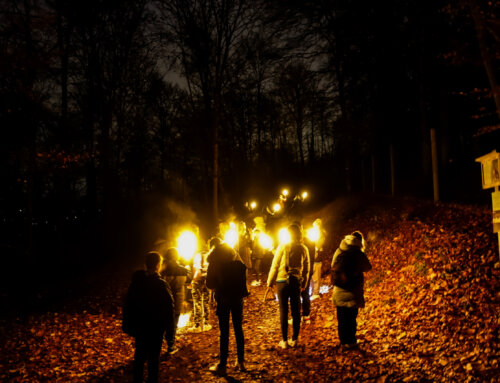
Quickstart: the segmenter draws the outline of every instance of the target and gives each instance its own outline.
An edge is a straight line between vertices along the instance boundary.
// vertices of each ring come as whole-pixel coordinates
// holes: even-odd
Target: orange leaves
[[[365,288],[366,306],[358,314],[358,329],[359,351],[339,347],[336,313],[328,292],[312,302],[311,324],[301,326],[298,348],[283,350],[277,348],[281,336],[277,301],[262,302],[265,286],[250,286],[251,296],[245,300],[244,325],[247,373],[236,372],[229,367],[236,357],[234,338],[231,332],[228,371],[231,377],[245,381],[371,381],[375,382],[416,381],[493,381],[498,376],[500,356],[499,344],[500,270],[493,268],[498,259],[496,236],[490,233],[490,212],[479,207],[415,205],[403,221],[392,209],[376,210],[376,221],[373,213],[352,217],[343,229],[346,233],[358,229],[371,234],[367,252],[374,269],[366,274]],[[17,382],[32,381],[69,381],[73,382],[104,381],[125,382],[131,380],[131,362],[133,355],[134,339],[121,333],[121,297],[128,283],[128,274],[120,280],[109,278],[100,282],[103,287],[99,292],[58,311],[11,322],[1,333],[0,380]],[[180,334],[178,344],[179,352],[168,359],[163,348],[160,371],[164,381],[221,381],[208,372],[208,367],[218,360],[218,329],[216,317],[212,315],[213,330],[202,333]],[[326,252],[329,258],[334,249],[330,247]],[[339,238],[342,233],[331,233]],[[322,260],[329,264],[331,258]]]

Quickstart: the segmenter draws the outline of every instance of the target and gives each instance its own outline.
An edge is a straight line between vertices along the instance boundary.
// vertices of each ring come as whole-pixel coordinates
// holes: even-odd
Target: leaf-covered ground
[[[367,253],[374,269],[366,275],[366,306],[358,316],[359,350],[346,350],[339,347],[335,311],[328,292],[313,302],[311,324],[302,326],[298,348],[283,350],[277,348],[280,335],[277,301],[262,302],[265,286],[250,287],[252,295],[246,300],[244,325],[248,373],[242,373],[228,367],[229,380],[274,382],[281,381],[327,382],[336,381],[413,382],[492,382],[498,380],[500,358],[498,334],[500,323],[500,270],[494,268],[499,259],[496,235],[491,232],[491,213],[487,208],[453,205],[441,205],[413,202],[390,206],[343,209],[337,203],[326,207],[320,212],[330,233],[323,257],[324,271],[328,269],[332,253],[342,236],[356,229],[361,229],[368,239]],[[134,340],[122,333],[120,304],[131,273],[117,272],[102,279],[102,286],[91,290],[100,292],[70,302],[51,312],[3,321],[0,336],[0,381],[23,382],[49,381],[72,382],[130,382]],[[193,333],[181,334],[178,343],[180,351],[171,357],[162,354],[160,373],[163,381],[225,381],[209,373],[208,367],[218,361],[218,330],[213,316],[214,329],[200,334]],[[229,364],[234,363],[235,355],[234,338],[231,333]],[[328,287],[329,279],[325,273],[323,284]]]

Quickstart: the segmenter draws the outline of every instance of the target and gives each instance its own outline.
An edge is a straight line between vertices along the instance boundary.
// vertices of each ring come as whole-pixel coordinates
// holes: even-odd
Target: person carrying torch
[[[167,249],[164,256],[165,262],[165,266],[161,273],[161,275],[168,284],[172,294],[174,302],[174,325],[171,332],[166,334],[166,338],[168,346],[168,353],[172,355],[178,351],[178,349],[175,345],[175,341],[179,319],[183,308],[185,293],[185,285],[190,273],[188,268],[179,264],[179,255],[178,250],[174,247],[172,247]]]
[[[193,312],[193,326],[188,329],[189,332],[194,332],[196,333],[204,331],[208,331],[212,329],[212,327],[209,323],[210,307],[210,292],[206,284],[207,270],[208,266],[207,257],[208,253],[206,250],[202,250],[195,255],[193,260],[192,271],[193,276],[191,286],[192,286]]]
[[[310,262],[308,249],[302,242],[302,232],[300,226],[293,224],[288,227],[288,231],[290,236],[290,243],[280,245],[273,259],[267,282],[267,285],[270,289],[276,280],[280,312],[280,319],[282,338],[278,346],[284,349],[288,346],[295,347],[299,336],[301,315],[300,310],[300,293],[305,289],[308,284]],[[290,306],[293,322],[293,331],[292,338],[288,341],[288,301],[290,301]]]
[[[313,223],[312,228],[308,229],[307,236],[311,244],[311,249],[315,250],[312,253],[310,249],[311,264],[313,265],[313,270],[311,270],[311,280],[310,284],[312,288],[312,295],[311,300],[314,300],[320,297],[319,293],[322,270],[322,263],[319,255],[323,250],[323,246],[325,242],[326,233],[322,226],[322,220],[318,217]]]

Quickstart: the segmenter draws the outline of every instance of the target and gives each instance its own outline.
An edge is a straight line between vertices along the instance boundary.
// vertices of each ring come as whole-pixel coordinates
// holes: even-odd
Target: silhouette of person
[[[162,262],[162,256],[157,252],[150,252],[146,254],[145,261],[146,270],[139,270],[134,273],[126,297],[123,309],[123,331],[135,338],[135,351],[133,365],[133,382],[143,382],[144,365],[147,361],[148,367],[148,382],[157,382],[159,371],[159,358],[164,334],[172,331],[174,320],[174,305],[172,295],[166,282],[161,278],[159,273]]]
[[[220,356],[219,363],[210,367],[210,371],[220,376],[225,376],[228,355],[229,337],[229,328],[230,316],[232,319],[237,348],[237,362],[235,367],[241,371],[246,371],[244,360],[244,335],[242,326],[243,318],[243,298],[249,295],[246,282],[246,267],[234,250],[228,245],[220,240],[220,238],[215,237],[210,240],[210,245],[211,251],[207,258],[209,264],[207,272],[207,287],[215,291],[215,298],[217,305],[216,312],[219,320],[220,340]]]

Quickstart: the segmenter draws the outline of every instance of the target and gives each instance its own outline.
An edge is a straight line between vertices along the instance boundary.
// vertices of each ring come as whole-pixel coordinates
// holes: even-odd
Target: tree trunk
[[[433,190],[434,202],[439,202],[439,189],[438,166],[438,156],[437,149],[436,134],[435,129],[431,129],[430,132],[432,159],[433,181]]]
[[[395,194],[395,160],[394,147],[392,143],[390,146],[390,170],[391,190],[391,194],[394,198]]]
[[[490,85],[495,103],[497,115],[500,120],[500,86],[498,85],[492,56],[487,43],[487,31],[483,17],[482,17],[480,8],[477,0],[469,0],[469,5],[476,32],[477,37],[483,63]]]
[[[375,193],[376,191],[376,169],[375,156],[376,155],[372,154],[371,159],[371,167],[372,185],[372,192]]]
[[[219,161],[218,128],[218,124],[217,111],[212,114],[211,122],[212,126],[213,142],[213,200],[213,218],[214,224],[217,224],[219,215],[218,208],[218,194],[219,172]]]

